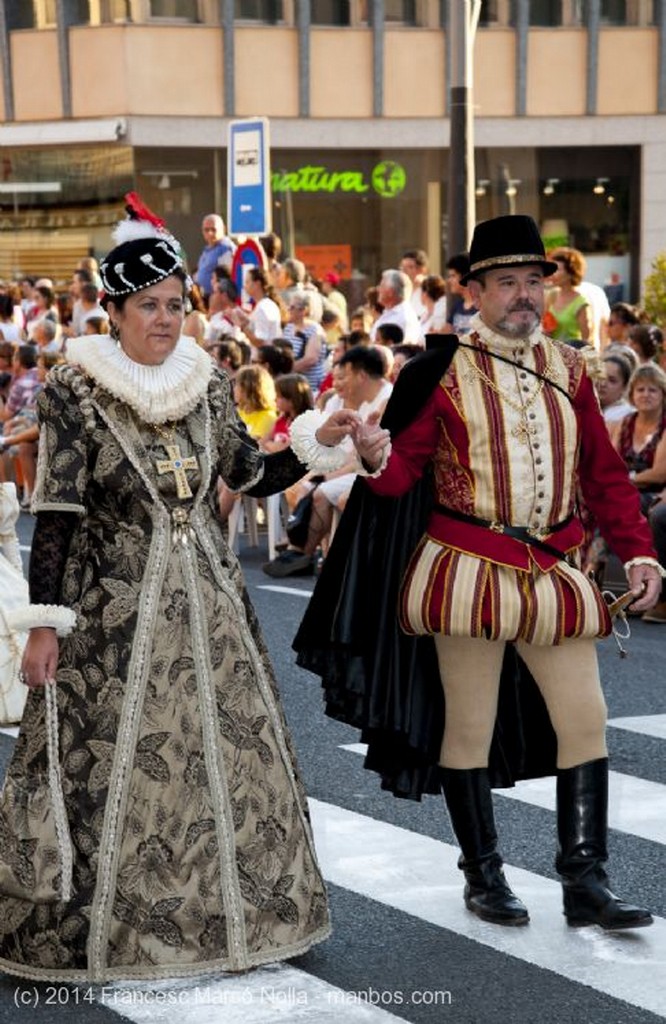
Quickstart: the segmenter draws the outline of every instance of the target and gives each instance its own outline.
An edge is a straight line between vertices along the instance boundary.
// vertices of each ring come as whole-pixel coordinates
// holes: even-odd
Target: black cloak
[[[431,473],[427,471],[416,485],[401,498],[377,497],[361,478],[357,478],[293,645],[298,664],[321,677],[327,715],[360,729],[368,750],[364,766],[381,774],[382,786],[397,796],[420,800],[422,794],[441,792],[437,769],[445,714],[444,701],[434,642],[431,636],[414,637],[403,633],[398,622],[398,596],[405,568],[425,529],[435,499]],[[542,696],[512,645],[507,645],[501,680],[498,712],[489,760],[491,785],[506,788],[520,779],[555,774],[556,740]],[[459,342],[452,336],[430,336],[435,347],[409,360],[400,373],[381,422],[395,438],[415,418],[448,368]]]

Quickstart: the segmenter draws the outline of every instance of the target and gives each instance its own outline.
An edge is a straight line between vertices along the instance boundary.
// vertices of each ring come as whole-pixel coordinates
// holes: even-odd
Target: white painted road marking
[[[609,771],[609,827],[658,843],[666,845],[666,786],[661,784],[612,771]],[[495,790],[502,797],[555,811],[555,777],[547,777],[519,782],[515,787]],[[366,744],[343,744],[341,748],[364,756],[367,751]]]
[[[653,926],[623,934],[604,932],[597,928],[569,929],[562,914],[562,893],[559,883],[515,867],[507,867],[508,880],[530,909],[531,923],[525,928],[503,928],[482,922],[465,909],[462,898],[462,875],[457,867],[458,849],[442,842],[317,800],[310,801],[318,857],[327,881],[475,941],[496,950],[666,1017],[666,987],[656,979],[666,977],[666,920],[657,917]]]

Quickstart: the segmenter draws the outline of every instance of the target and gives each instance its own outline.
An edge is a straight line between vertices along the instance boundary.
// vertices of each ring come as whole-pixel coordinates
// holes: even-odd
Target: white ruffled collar
[[[100,386],[133,409],[145,423],[162,423],[181,419],[194,409],[206,392],[213,370],[213,363],[209,355],[187,336],[181,336],[174,349],[161,365],[145,365],[133,361],[109,335],[91,335],[69,340],[67,344],[67,361],[78,366]]]
[[[484,343],[496,350],[505,352],[510,351],[512,352],[527,345],[533,347],[544,342],[547,337],[543,333],[539,324],[528,337],[523,339],[506,337],[492,330],[482,319],[478,313],[473,316],[470,322],[471,331],[477,334]]]

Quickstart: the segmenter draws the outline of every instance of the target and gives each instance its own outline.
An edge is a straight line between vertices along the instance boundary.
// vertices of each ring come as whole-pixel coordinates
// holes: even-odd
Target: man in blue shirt
[[[199,257],[195,279],[203,296],[207,306],[212,292],[212,274],[214,269],[219,266],[223,266],[230,271],[233,257],[236,247],[232,241],[225,235],[225,226],[222,217],[217,214],[210,214],[205,216],[202,222],[202,233],[206,243]]]

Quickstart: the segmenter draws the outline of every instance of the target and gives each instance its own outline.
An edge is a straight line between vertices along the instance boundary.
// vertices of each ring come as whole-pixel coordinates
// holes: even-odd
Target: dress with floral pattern
[[[74,857],[73,892],[70,902],[35,904],[0,895],[0,968],[27,977],[76,981],[180,976],[216,970],[236,971],[299,954],[329,933],[326,893],[315,855],[306,805],[270,664],[235,556],[229,550],[214,511],[217,473],[233,488],[270,494],[305,472],[294,457],[262,456],[236,419],[228,379],[215,373],[199,404],[177,424],[169,441],[94,381],[70,367],[59,369],[40,397],[42,436],[36,510],[75,514],[59,602],[77,611],[77,626],[60,644],[57,689],[63,783]],[[44,696],[32,690],[8,773],[22,779],[45,770]],[[166,460],[165,443],[178,444],[182,458],[197,460],[186,472],[192,498],[178,499],[175,473],[157,469]]]

